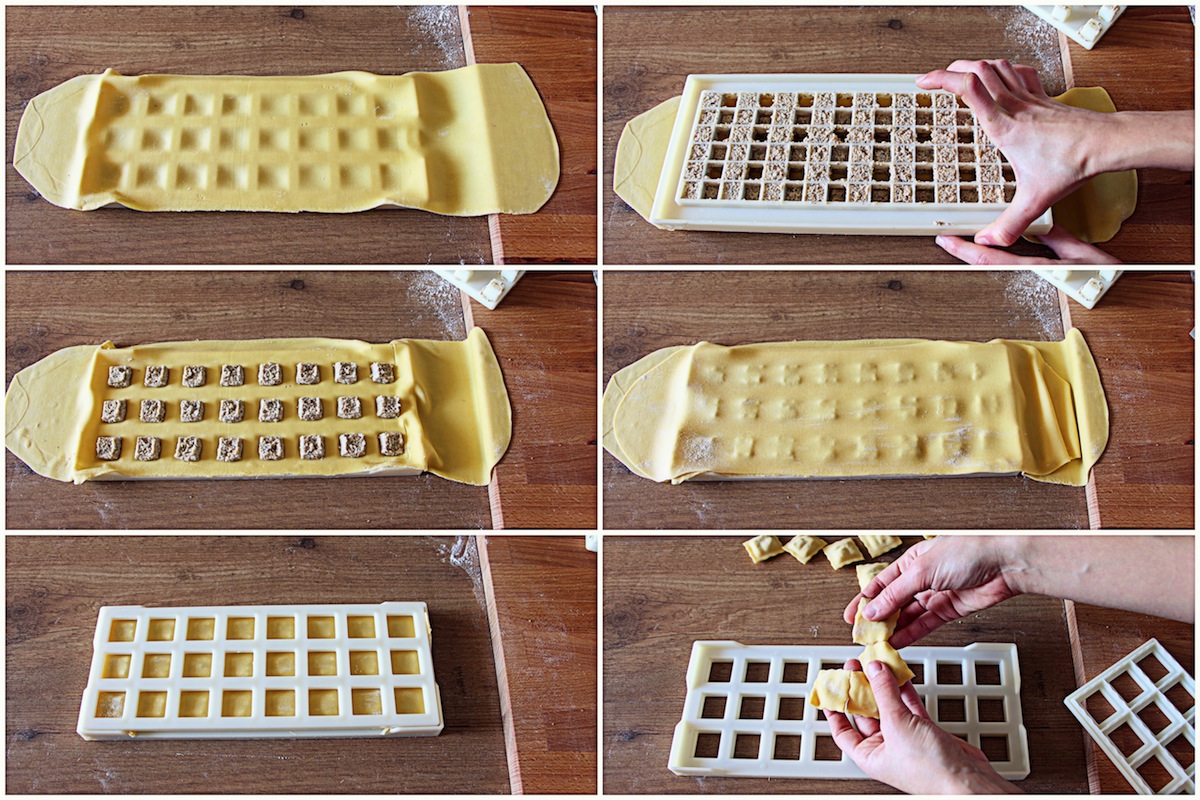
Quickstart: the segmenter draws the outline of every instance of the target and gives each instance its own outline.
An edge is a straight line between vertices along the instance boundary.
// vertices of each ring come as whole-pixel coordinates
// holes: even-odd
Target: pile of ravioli
[[[873,692],[864,672],[845,669],[818,671],[808,702],[819,709],[878,719],[879,713]],[[797,535],[784,545],[775,535],[762,534],[743,543],[753,562],[758,563],[787,552],[806,565],[819,553],[823,553],[835,570],[865,559],[853,538],[840,539],[830,543],[812,535]],[[872,661],[880,661],[891,669],[900,686],[912,680],[915,675],[889,640],[895,629],[899,615],[899,610],[883,620],[874,621],[864,618],[863,611],[868,601],[861,597],[855,616],[852,632],[852,641],[866,648],[857,658],[863,666]],[[890,534],[863,534],[858,536],[874,559],[903,545],[900,538]],[[860,592],[889,565],[884,562],[858,564],[856,569]]]

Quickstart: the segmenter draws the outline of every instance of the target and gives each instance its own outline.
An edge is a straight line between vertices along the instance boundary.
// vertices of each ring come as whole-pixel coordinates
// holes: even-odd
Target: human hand
[[[889,641],[898,650],[922,638],[946,623],[983,610],[1023,592],[1016,579],[1020,572],[1027,567],[1009,538],[997,537],[977,537],[952,535],[935,538],[915,545],[873,579],[847,606],[843,618],[852,625],[859,600],[864,597],[870,600],[863,612],[868,619],[880,621],[900,609],[895,631]]]
[[[943,89],[961,96],[973,111],[982,129],[1012,165],[1018,186],[1013,200],[997,219],[974,236],[976,245],[1007,246],[1016,242],[1035,219],[1084,182],[1105,169],[1097,162],[1105,152],[1112,115],[1071,107],[1048,97],[1034,68],[1005,61],[958,61],[943,70],[933,71],[917,79],[917,86],[926,89]]]
[[[856,716],[857,732],[841,712],[826,712],[835,743],[868,776],[911,794],[927,794],[1008,793],[1017,791],[1013,785],[998,775],[981,750],[946,732],[933,723],[911,682],[900,688],[890,670],[880,662],[869,662],[866,670],[880,714],[880,720]],[[860,662],[852,659],[845,664],[847,669],[860,670]]]
[[[936,237],[936,243],[951,255],[966,263],[977,265],[1044,265],[1053,266],[1067,264],[1121,264],[1119,260],[1090,244],[1081,241],[1056,224],[1048,233],[1037,236],[1036,239],[1053,250],[1059,259],[1018,256],[998,248],[993,248],[965,240],[961,237],[944,235]]]

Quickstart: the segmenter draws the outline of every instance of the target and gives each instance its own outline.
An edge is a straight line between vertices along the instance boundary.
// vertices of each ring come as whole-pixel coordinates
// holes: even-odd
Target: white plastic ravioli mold
[[[525,270],[469,270],[435,269],[433,271],[447,281],[490,310],[494,310],[524,274]]]
[[[1121,5],[1045,5],[1025,4],[1024,7],[1088,50],[1092,49],[1126,8]]]
[[[1065,703],[1087,732],[1139,794],[1195,794],[1195,681],[1156,639],[1151,639],[1067,696]]]
[[[310,738],[380,736],[434,736],[444,727],[439,692],[434,676],[426,604],[417,602],[389,602],[380,604],[304,605],[151,608],[136,606],[100,608],[89,678],[80,710],[77,732],[86,740],[141,738],[186,739]]]
[[[731,641],[697,641],[693,645],[687,676],[687,690],[682,719],[675,728],[668,768],[677,775],[782,778],[866,778],[865,774],[836,747],[825,715],[806,701],[819,670],[841,668],[847,660],[861,655],[861,646],[747,646]],[[1021,780],[1029,775],[1029,753],[1020,700],[1020,671],[1015,644],[976,643],[963,648],[911,647],[899,651],[916,675],[913,682],[932,719],[943,729],[982,749],[1002,777]]]
[[[656,191],[650,221],[661,228],[765,232],[914,235],[975,233],[995,220],[1016,196],[1015,172],[978,124],[972,111],[952,93],[918,89],[915,75],[871,74],[761,74],[757,75],[691,75],[687,78]],[[1028,227],[1027,234],[1047,233],[1053,223],[1049,210]]]
[[[1033,271],[1087,309],[1092,309],[1122,274],[1123,270],[1077,270],[1055,269],[1034,269]]]

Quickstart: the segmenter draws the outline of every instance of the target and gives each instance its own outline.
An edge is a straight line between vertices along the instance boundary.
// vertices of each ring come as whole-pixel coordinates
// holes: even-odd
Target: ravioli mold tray
[[[107,606],[99,610],[88,683],[83,693],[77,731],[86,740],[146,738],[165,739],[219,739],[435,736],[444,728],[439,690],[434,677],[427,607],[419,601],[367,604],[175,607]]]
[[[712,74],[687,77],[654,199],[650,221],[661,228],[761,232],[912,235],[973,234],[997,219],[1017,191],[1014,172],[977,124],[973,112],[952,93],[918,89],[915,75],[881,74]],[[1032,223],[1027,234],[1046,233],[1053,225],[1049,210]]]
[[[677,775],[783,778],[864,779],[866,775],[836,747],[824,714],[807,702],[819,669],[841,669],[846,661],[862,654],[859,646],[744,645],[731,641],[696,641],[693,645],[687,673],[687,692],[681,721],[675,727],[668,768]],[[1023,780],[1030,772],[1029,752],[1020,699],[1021,680],[1016,644],[977,643],[962,647],[908,647],[899,652],[917,676],[913,682],[932,719],[950,733],[982,749],[1001,777]]]

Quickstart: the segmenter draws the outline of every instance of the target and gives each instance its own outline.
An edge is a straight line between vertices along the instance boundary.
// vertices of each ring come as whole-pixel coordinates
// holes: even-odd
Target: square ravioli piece
[[[383,362],[372,362],[370,367],[371,371],[371,378],[374,383],[381,384],[389,384],[395,382],[395,372],[393,363]]]
[[[399,397],[387,396],[378,396],[376,399],[376,413],[379,418],[388,419],[394,419],[398,418],[401,412],[401,405]]]
[[[858,537],[863,543],[872,557],[878,557],[902,545],[902,541],[899,537],[889,534],[860,534]]]
[[[260,460],[279,460],[283,458],[283,441],[281,437],[275,436],[264,436],[259,438],[258,450]]]
[[[165,417],[166,405],[165,401],[159,400],[142,400],[140,406],[140,421],[146,423],[160,423],[164,421]]]
[[[339,435],[339,454],[344,457],[356,458],[364,456],[366,451],[366,440],[364,435],[360,433],[348,433]]]
[[[137,436],[135,444],[135,448],[134,459],[138,461],[150,461],[159,460],[161,453],[161,439],[156,437],[142,436]]]
[[[399,456],[404,454],[405,441],[402,433],[393,431],[380,433],[378,437],[379,441],[380,451],[383,456],[394,457]]]
[[[259,385],[268,386],[276,386],[282,384],[282,371],[281,367],[278,363],[270,362],[259,365],[258,376],[258,381]]]
[[[243,454],[243,439],[239,437],[220,437],[218,443],[217,460],[224,462],[232,462],[241,461]]]
[[[192,365],[183,367],[183,385],[188,388],[197,388],[206,385],[206,368],[203,366]]]
[[[762,534],[744,542],[743,545],[754,563],[759,563],[782,553],[783,548],[777,536],[766,534]]]
[[[115,388],[125,388],[130,386],[132,382],[132,368],[125,366],[112,366],[108,367],[107,386]]]
[[[819,537],[808,535],[796,535],[783,546],[783,550],[790,554],[803,564],[807,564],[811,559],[825,547],[827,543]]]
[[[275,399],[264,399],[260,401],[259,418],[260,422],[280,422],[283,418],[283,408],[282,401]]]
[[[123,399],[118,400],[106,400],[102,402],[101,421],[104,423],[118,423],[126,420],[127,408],[127,401]]]
[[[358,419],[362,417],[362,406],[361,399],[356,397],[337,397],[337,417],[344,419]]]
[[[316,397],[300,397],[298,404],[298,414],[301,420],[306,421],[317,421],[323,419],[323,411],[321,399]]]
[[[222,423],[237,423],[244,420],[244,401],[240,400],[226,399],[220,400],[219,411],[219,418]]]
[[[856,567],[856,576],[861,591],[879,574],[887,568],[888,562],[874,562],[876,563],[858,564]]]
[[[342,384],[352,384],[357,382],[357,365],[352,362],[336,362],[333,364],[335,381]]]
[[[96,447],[97,458],[101,460],[110,461],[116,460],[120,458],[122,447],[122,441],[120,437],[108,436],[101,436],[97,438]]]
[[[199,437],[191,436],[182,436],[178,438],[174,457],[178,460],[188,462],[194,462],[199,461],[202,449],[202,441]]]
[[[189,423],[199,422],[203,421],[204,413],[204,403],[199,400],[183,400],[180,404],[180,417],[182,422]]]
[[[846,538],[835,541],[823,548],[824,553],[835,570],[864,559],[853,538]]]
[[[236,387],[244,385],[244,368],[240,365],[223,365],[221,369],[220,385],[223,387]]]
[[[303,385],[313,385],[320,383],[320,369],[318,364],[309,362],[297,363],[296,372],[296,383]]]
[[[309,435],[302,435],[299,440],[300,454],[302,459],[309,460],[316,460],[323,459],[325,454],[324,440],[323,436],[315,434]]]
[[[144,386],[152,388],[161,388],[167,386],[169,382],[169,367],[158,365],[160,366],[146,366],[144,376]]]

